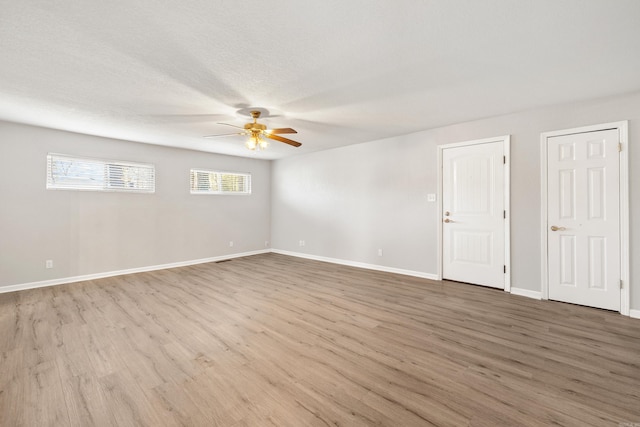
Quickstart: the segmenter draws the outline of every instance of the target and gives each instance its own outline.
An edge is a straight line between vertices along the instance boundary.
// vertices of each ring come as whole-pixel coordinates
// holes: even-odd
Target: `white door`
[[[549,299],[619,311],[621,306],[620,275],[620,202],[619,179],[620,174],[618,142],[619,136],[617,129],[604,130],[551,137],[547,139],[547,234]]]
[[[504,141],[498,141],[442,149],[442,210],[442,265],[443,279],[453,280],[505,289],[505,192]]]

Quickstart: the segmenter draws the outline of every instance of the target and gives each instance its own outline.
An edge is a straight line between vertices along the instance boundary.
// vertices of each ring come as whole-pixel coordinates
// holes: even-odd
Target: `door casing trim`
[[[438,228],[437,232],[438,240],[438,258],[437,262],[438,270],[437,272],[438,280],[442,280],[443,272],[443,229],[442,225],[443,221],[442,209],[443,187],[443,150],[453,148],[483,144],[495,142],[502,142],[505,159],[504,165],[504,209],[506,212],[506,217],[504,223],[504,262],[506,267],[506,271],[504,275],[504,292],[511,292],[511,271],[510,248],[510,218],[511,214],[510,207],[510,135],[480,139],[441,145],[437,146],[438,153],[437,158],[438,177],[437,188],[437,216]]]
[[[549,300],[548,259],[548,247],[547,230],[548,226],[547,213],[548,206],[547,191],[547,173],[548,139],[552,137],[614,129],[618,130],[621,148],[619,160],[620,224],[620,275],[622,282],[620,314],[630,316],[630,304],[629,231],[629,196],[628,145],[628,121],[615,122],[541,133],[540,165],[541,189],[541,271],[542,291],[542,300]]]

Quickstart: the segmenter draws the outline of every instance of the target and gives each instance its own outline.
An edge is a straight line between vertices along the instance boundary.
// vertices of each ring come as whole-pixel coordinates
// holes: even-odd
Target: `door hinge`
[[[503,164],[506,164],[506,156],[503,156]]]
[[[503,218],[506,219],[506,210],[503,210]]]
[[[618,143],[618,151],[621,152],[622,152],[622,143]]]
[[[503,270],[506,275],[507,269],[506,264],[505,266],[504,264],[503,269]]]
[[[623,289],[623,281],[621,278],[620,283],[620,289]]]

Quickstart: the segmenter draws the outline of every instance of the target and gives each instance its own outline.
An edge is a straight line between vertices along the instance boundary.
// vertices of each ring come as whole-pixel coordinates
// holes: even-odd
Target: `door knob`
[[[554,225],[550,227],[551,231],[564,231],[567,229],[564,227],[558,227]]]
[[[444,215],[447,216],[451,215],[450,214],[450,212],[449,211],[445,211]]]
[[[443,220],[443,222],[448,223],[452,223],[455,221],[448,219],[450,218],[447,218]]]

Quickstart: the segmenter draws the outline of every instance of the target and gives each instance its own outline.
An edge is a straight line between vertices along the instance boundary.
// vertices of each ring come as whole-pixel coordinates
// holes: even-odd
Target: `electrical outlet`
[[[229,247],[233,247],[234,246],[234,242],[233,241],[229,241]]]
[[[269,241],[265,240],[264,245],[265,247],[269,247]]]
[[[299,246],[301,247],[305,246],[305,242],[304,240],[300,240],[299,242]]]
[[[53,260],[46,260],[45,265],[46,269],[52,269],[53,267]]]
[[[378,249],[378,256],[383,256],[383,249]]]

